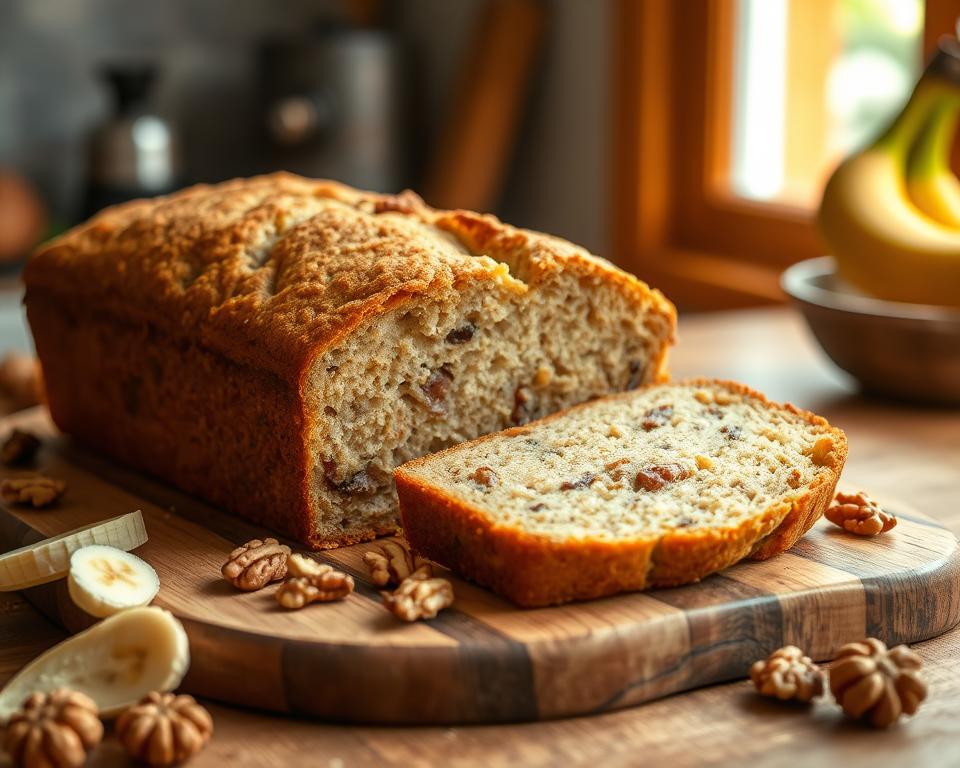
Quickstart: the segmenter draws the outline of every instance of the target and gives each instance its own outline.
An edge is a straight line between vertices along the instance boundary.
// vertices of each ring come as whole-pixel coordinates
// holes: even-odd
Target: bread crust
[[[286,533],[314,548],[334,547],[393,532],[390,526],[367,527],[337,536],[321,535],[315,525],[318,501],[310,489],[314,472],[308,441],[316,422],[307,397],[309,375],[316,359],[365,324],[390,311],[472,283],[496,283],[522,293],[559,270],[618,287],[663,342],[652,357],[651,377],[662,378],[676,320],[675,308],[656,290],[570,243],[505,225],[490,215],[432,209],[414,194],[384,195],[362,192],[337,183],[277,174],[210,186],[199,185],[164,198],[132,202],[111,208],[39,249],[24,268],[25,305],[47,382],[49,406],[59,429],[102,451],[239,514]],[[141,407],[131,412],[125,387],[140,388]]]
[[[813,525],[829,505],[846,458],[847,448],[845,434],[817,415],[788,404],[771,403],[765,396],[739,383],[707,379],[691,379],[678,383],[696,386],[721,386],[770,406],[787,410],[812,425],[824,427],[835,443],[824,466],[830,471],[820,474],[788,502],[775,503],[749,520],[728,528],[674,531],[661,537],[614,541],[598,540],[560,540],[494,524],[481,509],[417,478],[412,472],[431,456],[410,461],[394,470],[404,534],[417,552],[499,593],[521,607],[536,607],[605,596],[620,592],[692,583],[748,557],[763,560],[790,548]],[[502,434],[519,435],[591,404],[585,403],[517,428],[482,437],[442,453],[487,441]],[[631,397],[631,393],[609,395],[605,400]]]

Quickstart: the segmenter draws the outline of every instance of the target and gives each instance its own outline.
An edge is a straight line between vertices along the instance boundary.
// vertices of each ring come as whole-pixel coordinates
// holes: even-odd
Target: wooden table
[[[550,766],[588,764],[608,766],[753,764],[762,766],[833,765],[856,766],[909,765],[956,765],[960,759],[956,738],[960,728],[960,629],[916,647],[925,660],[931,695],[918,716],[886,732],[869,731],[844,720],[835,707],[824,703],[809,710],[760,699],[744,681],[678,695],[640,707],[604,716],[534,724],[442,728],[348,727],[290,720],[209,704],[217,726],[214,741],[191,766],[305,765],[338,768],[353,766]],[[789,400],[822,414],[847,431],[851,449],[842,487],[866,487],[883,496],[902,499],[960,532],[960,411],[924,409],[867,400],[857,395],[850,381],[823,358],[798,316],[784,309],[684,317],[672,366],[675,376],[706,375],[742,380],[778,400]],[[65,635],[14,594],[0,596],[0,683],[25,663]],[[89,764],[99,766],[126,764],[115,740],[109,739],[96,752]]]

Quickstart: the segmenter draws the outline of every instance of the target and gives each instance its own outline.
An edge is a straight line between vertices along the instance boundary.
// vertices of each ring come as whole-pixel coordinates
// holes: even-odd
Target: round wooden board
[[[544,609],[519,610],[482,589],[452,577],[457,603],[430,622],[405,625],[384,610],[360,559],[370,543],[317,554],[318,558],[354,575],[358,591],[342,603],[317,604],[287,613],[276,604],[272,587],[250,594],[239,593],[221,578],[219,569],[232,547],[268,532],[219,512],[143,476],[117,467],[57,437],[43,412],[36,410],[4,420],[0,434],[14,423],[50,437],[38,459],[38,469],[68,482],[68,491],[58,507],[45,511],[0,507],[0,549],[8,549],[140,507],[151,540],[137,552],[155,567],[163,585],[156,602],[180,618],[189,634],[193,661],[183,689],[195,694],[255,708],[341,721],[432,723],[520,721],[605,712],[694,687],[745,676],[751,663],[784,643],[798,644],[816,659],[829,659],[841,644],[870,635],[890,643],[913,642],[940,634],[960,621],[960,561],[955,535],[920,514],[891,504],[901,521],[895,530],[878,538],[858,538],[822,521],[789,552],[765,562],[746,562],[694,585]],[[28,599],[73,632],[92,622],[71,603],[63,581],[27,591]]]

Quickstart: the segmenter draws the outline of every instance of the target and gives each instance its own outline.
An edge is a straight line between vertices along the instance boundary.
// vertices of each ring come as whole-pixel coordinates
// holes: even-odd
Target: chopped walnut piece
[[[376,544],[379,551],[369,551],[363,554],[363,560],[369,570],[372,583],[378,587],[391,586],[397,586],[416,571],[424,569],[428,577],[432,575],[432,569],[429,564],[418,560],[407,546],[399,540],[384,539]]]
[[[19,710],[12,715],[7,723],[4,746],[14,765],[23,768],[46,768],[54,766],[65,768],[78,768],[85,763],[88,752],[101,742],[104,729],[99,717],[97,704],[85,694],[61,688],[48,693],[36,692],[26,699]]]
[[[213,721],[208,711],[189,695],[176,695],[172,693],[151,692],[139,702],[122,713],[116,722],[116,734],[129,756],[156,768],[178,765],[190,759],[205,747],[213,734]]]
[[[333,570],[332,566],[319,562],[313,558],[299,553],[294,553],[289,556],[287,560],[287,569],[286,576],[291,577],[306,578],[308,579],[317,578]]]
[[[670,422],[673,416],[674,408],[670,405],[663,405],[651,409],[646,412],[641,423],[642,428],[646,431],[650,431],[656,428],[664,426]]]
[[[422,619],[432,619],[442,610],[452,605],[454,596],[452,586],[448,580],[440,578],[426,578],[419,570],[403,581],[394,592],[381,592],[384,606],[399,619],[406,622],[412,622]]]
[[[793,469],[791,473],[787,479],[787,485],[793,489],[796,489],[800,487],[802,480],[801,473],[797,469]]]
[[[477,468],[474,472],[469,475],[469,479],[479,485],[486,487],[493,487],[499,485],[499,478],[497,474],[492,468],[486,466],[482,466]]]
[[[287,561],[291,551],[288,546],[279,544],[276,539],[267,538],[263,540],[255,539],[235,549],[231,552],[227,561],[222,568],[223,577],[237,588],[246,591],[254,591],[260,589],[270,582],[282,580],[287,574]]]
[[[324,564],[318,564],[320,573],[309,577],[295,576],[289,578],[281,585],[275,594],[278,603],[283,607],[290,610],[296,610],[314,602],[330,602],[342,600],[353,592],[355,584],[351,576]]]
[[[766,659],[755,662],[750,670],[750,676],[758,692],[763,695],[785,700],[792,699],[807,703],[824,692],[824,675],[820,668],[796,646],[788,645],[773,652]]]
[[[6,503],[19,504],[29,504],[36,508],[46,507],[52,505],[62,496],[66,489],[66,485],[63,481],[41,475],[32,475],[27,477],[7,478],[0,483],[0,495]]]
[[[431,414],[438,415],[447,415],[447,400],[453,380],[453,375],[446,364],[442,366],[433,372],[421,388],[424,395],[424,403]]]
[[[657,491],[669,483],[692,477],[692,471],[683,465],[676,463],[670,463],[663,465],[653,465],[640,470],[635,477],[634,490]]]
[[[923,664],[921,658],[906,646],[901,645],[889,650],[884,643],[873,637],[860,642],[847,644],[840,649],[830,671],[830,689],[837,701],[849,717],[862,720],[878,728],[884,728],[895,722],[903,713],[913,715],[927,695],[927,686],[918,673]]]
[[[853,494],[837,493],[833,502],[825,513],[825,517],[831,522],[849,532],[865,536],[873,536],[890,530],[897,525],[897,520],[894,515],[884,510],[871,498],[863,491]]]
[[[476,331],[476,326],[470,322],[466,324],[450,331],[445,337],[445,341],[450,344],[457,345],[464,344],[472,339]]]
[[[514,405],[510,416],[512,424],[519,425],[523,425],[530,421],[533,407],[533,396],[530,390],[527,386],[521,385],[516,388],[514,396]]]
[[[14,428],[0,449],[0,462],[8,466],[14,466],[26,464],[33,461],[41,445],[41,441],[36,436],[29,432]]]

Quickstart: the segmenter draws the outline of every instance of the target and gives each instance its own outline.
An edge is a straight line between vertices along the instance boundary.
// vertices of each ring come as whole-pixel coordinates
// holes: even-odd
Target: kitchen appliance
[[[332,178],[360,188],[386,192],[399,191],[407,181],[407,154],[405,116],[405,56],[399,43],[387,31],[330,26],[324,27],[304,39],[264,44],[260,57],[263,115],[267,149],[264,170],[287,170],[307,176]]]

